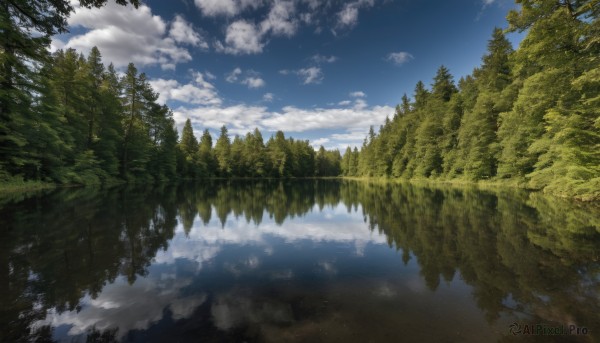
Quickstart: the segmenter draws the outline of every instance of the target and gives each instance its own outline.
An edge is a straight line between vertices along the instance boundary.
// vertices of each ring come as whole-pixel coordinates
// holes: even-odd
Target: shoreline
[[[525,180],[518,180],[510,179],[505,181],[493,180],[486,180],[472,181],[461,179],[440,180],[438,179],[408,179],[398,178],[376,177],[331,176],[326,177],[313,177],[288,177],[284,178],[272,177],[216,177],[200,179],[159,180],[151,184],[159,184],[190,181],[195,182],[218,180],[267,180],[271,181],[276,180],[349,180],[374,183],[387,183],[394,184],[405,183],[417,185],[432,186],[446,186],[454,188],[469,187],[475,187],[482,190],[489,189],[499,190],[506,189],[515,189],[542,194],[560,199],[574,201],[582,203],[600,204],[600,198],[576,196],[561,195],[539,189],[528,187]],[[43,190],[48,190],[68,188],[101,187],[110,187],[128,184],[133,185],[142,183],[121,181],[123,182],[111,182],[104,184],[60,184],[48,182],[36,181],[29,181],[13,180],[15,181],[0,182],[0,196],[18,193],[31,193]]]

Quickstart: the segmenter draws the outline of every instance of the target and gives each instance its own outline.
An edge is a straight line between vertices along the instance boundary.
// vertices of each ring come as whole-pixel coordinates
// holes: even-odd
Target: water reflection
[[[4,200],[0,212],[0,341],[235,341],[389,341],[401,337],[409,341],[506,341],[519,340],[594,341],[600,329],[600,209],[589,206],[522,192],[504,192],[323,180],[313,181],[213,182],[175,187],[99,190],[63,190],[18,201]],[[513,322],[586,326],[588,336],[512,336],[507,327]]]

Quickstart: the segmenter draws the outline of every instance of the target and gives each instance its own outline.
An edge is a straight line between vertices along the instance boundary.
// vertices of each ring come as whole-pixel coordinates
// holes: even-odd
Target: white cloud
[[[203,15],[208,16],[233,16],[239,13],[240,10],[239,3],[233,0],[194,0],[195,5],[202,11]]]
[[[169,36],[179,43],[189,44],[193,46],[198,47],[205,49],[208,49],[208,44],[193,27],[190,23],[188,23],[181,15],[176,15],[175,20],[171,23],[171,27],[169,32]]]
[[[164,103],[170,100],[177,100],[185,103],[209,106],[215,106],[219,105],[223,102],[218,95],[213,85],[206,81],[203,74],[198,72],[193,74],[194,79],[192,83],[182,84],[175,80],[156,79],[148,81],[154,90],[160,94],[158,100],[159,103]]]
[[[171,26],[171,31],[167,30],[168,24],[159,16],[153,15],[150,8],[141,4],[137,10],[130,6],[119,6],[110,1],[105,7],[90,9],[75,5],[75,10],[68,20],[70,27],[83,27],[89,31],[72,37],[65,44],[65,48],[74,48],[86,54],[92,47],[97,46],[103,55],[105,63],[112,62],[117,67],[123,67],[132,62],[139,66],[159,64],[164,69],[172,69],[179,63],[190,61],[192,58],[188,50],[178,45],[179,43],[196,44],[201,47],[203,41],[199,35],[188,37],[185,41],[178,42],[180,32],[185,26],[183,19],[176,17]]]
[[[349,100],[343,100],[345,101],[340,101],[338,104],[338,105],[343,106],[347,106],[351,104],[352,102]]]
[[[255,72],[256,71],[250,70],[246,71],[246,77],[240,81],[240,77],[243,73],[242,68],[237,67],[226,75],[226,81],[230,83],[237,83],[245,85],[249,88],[254,89],[263,87],[267,84],[263,79],[259,77],[259,73]]]
[[[353,26],[357,23],[358,19],[358,8],[355,7],[348,4],[338,13],[338,25],[341,26]]]
[[[191,118],[192,122],[196,122],[198,126],[217,130],[225,124],[231,134],[244,134],[251,131],[256,127],[260,129],[264,128],[261,124],[264,119],[271,116],[266,107],[260,106],[234,105],[235,106],[221,107],[217,106],[192,108],[188,107],[181,107],[174,110],[174,119],[179,124],[183,124],[187,118]]]
[[[358,22],[359,10],[364,7],[368,8],[374,6],[374,0],[359,0],[344,4],[346,5],[337,13],[337,26],[342,28],[355,26]]]
[[[384,121],[386,117],[393,113],[394,108],[387,106],[376,106],[369,108],[364,107],[360,108],[342,108],[324,109],[320,108],[312,109],[302,109],[291,106],[283,107],[282,113],[275,113],[270,117],[262,120],[262,126],[274,130],[278,130],[298,132],[321,129],[341,129],[352,130],[362,129],[365,133],[370,125],[378,125]]]
[[[219,106],[221,105],[191,107],[182,106],[174,110],[174,118],[178,125],[182,125],[188,117],[198,127],[208,128],[218,130],[223,124],[227,126],[231,134],[239,134],[244,135],[256,128],[272,132],[279,130],[286,132],[305,132],[313,130],[337,130],[329,137],[331,145],[343,141],[354,141],[356,145],[360,145],[370,126],[377,126],[384,122],[386,117],[394,113],[394,108],[387,106],[369,106],[361,99],[357,99],[353,106],[349,107],[329,108],[319,108],[303,109],[292,106],[287,106],[278,111],[270,111],[266,106],[251,106],[247,105]]]
[[[226,81],[230,83],[234,83],[238,81],[238,77],[242,74],[242,70],[238,67],[235,68],[235,69],[226,76]]]
[[[353,131],[353,132],[338,134],[332,134],[331,137],[332,139],[340,141],[361,141],[366,137],[365,132],[359,131]]]
[[[263,96],[263,101],[268,102],[272,102],[274,99],[274,94],[272,93],[265,93]]]
[[[262,41],[262,36],[255,24],[242,20],[238,20],[229,25],[226,31],[225,44],[219,41],[216,44],[217,51],[235,55],[248,54],[256,54],[262,52],[264,45]]]
[[[234,16],[249,8],[257,9],[264,5],[264,0],[194,0],[196,7],[200,9],[203,15],[209,17],[218,17],[216,16],[230,17]]]
[[[313,66],[311,67],[303,68],[296,70],[280,70],[279,73],[283,75],[288,75],[293,74],[298,75],[301,79],[303,84],[307,85],[310,84],[317,84],[321,83],[324,78],[321,68]]]
[[[311,140],[311,144],[314,148],[318,149],[321,146],[331,141],[327,138],[318,138],[320,139],[316,139],[312,141]]]
[[[307,85],[308,84],[317,84],[321,83],[324,78],[323,74],[320,68],[318,67],[308,67],[310,68],[305,68],[297,70],[296,72],[303,80],[303,84]]]
[[[350,2],[342,2],[311,0],[195,0],[196,6],[202,11],[203,15],[211,17],[222,16],[232,19],[225,31],[225,37],[214,44],[217,51],[223,53],[237,55],[262,53],[270,38],[274,36],[283,36],[290,37],[296,34],[301,25],[311,25],[315,27],[315,32],[319,34],[322,30],[320,18],[334,17],[333,21],[336,28],[349,28],[356,25],[360,10],[374,6],[376,0],[354,0]],[[316,63],[331,63],[335,61],[335,57],[318,56]],[[241,13],[247,8],[260,9],[258,13],[254,12],[252,16],[245,16],[241,18]]]
[[[311,59],[312,61],[318,64],[325,63],[332,63],[338,60],[339,59],[335,56],[326,56],[318,54],[316,54],[311,57]]]
[[[216,79],[216,76],[213,74],[207,71],[205,71],[204,75],[207,79],[212,80]]]
[[[53,37],[51,41],[50,47],[49,50],[52,53],[56,52],[57,50],[62,49],[65,47],[65,43],[61,40],[55,37]]]
[[[267,17],[260,23],[261,33],[264,34],[270,32],[275,35],[291,36],[295,34],[298,26],[297,20],[293,17],[295,13],[295,4],[291,1],[287,1],[275,0],[271,8]]]
[[[247,86],[252,89],[260,88],[265,86],[265,81],[259,77],[248,77],[242,81],[240,82],[243,84]]]
[[[397,65],[401,65],[413,59],[414,59],[413,55],[407,52],[401,52],[393,52],[387,55],[386,60],[392,62]]]
[[[366,97],[366,94],[364,92],[360,91],[354,91],[356,92],[352,92],[349,94],[350,96],[355,98]]]
[[[311,10],[315,10],[316,9],[327,2],[328,1],[318,0],[302,0],[302,2],[306,3]]]
[[[356,99],[353,108],[357,110],[362,110],[368,107],[368,106],[365,100],[361,99]]]
[[[84,334],[93,327],[99,330],[105,330],[117,327],[119,330],[116,337],[121,338],[131,330],[144,330],[163,318],[165,309],[170,309],[174,319],[182,319],[191,316],[196,308],[206,301],[207,295],[202,293],[195,295],[185,295],[184,288],[190,285],[194,279],[190,277],[178,277],[162,274],[152,274],[147,277],[139,277],[131,286],[123,275],[114,282],[106,285],[97,297],[93,299],[88,294],[81,299],[81,309],[74,311],[58,311],[54,309],[48,312],[47,317],[35,325],[48,325],[59,326],[63,325],[68,328],[67,335],[72,336]]]

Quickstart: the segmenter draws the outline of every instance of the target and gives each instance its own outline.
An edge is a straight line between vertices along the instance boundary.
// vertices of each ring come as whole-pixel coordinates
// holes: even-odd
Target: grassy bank
[[[482,189],[494,189],[496,190],[509,188],[540,192],[549,195],[561,198],[586,202],[600,203],[600,189],[586,189],[583,193],[574,188],[571,191],[563,189],[559,190],[548,187],[544,189],[537,189],[530,186],[525,179],[487,180],[471,181],[463,179],[428,179],[424,178],[408,179],[395,178],[375,177],[344,177],[344,179],[363,181],[367,181],[377,183],[408,183],[421,185],[434,186],[444,185],[452,187],[476,187]]]
[[[3,181],[0,181],[0,194],[22,193],[39,191],[40,190],[52,189],[57,187],[57,185],[53,183],[44,182],[40,181],[33,181],[11,180],[7,180]]]

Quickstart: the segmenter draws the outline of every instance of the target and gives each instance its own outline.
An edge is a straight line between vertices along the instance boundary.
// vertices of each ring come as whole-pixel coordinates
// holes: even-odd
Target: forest
[[[73,9],[68,1],[4,1],[0,7],[1,30],[0,47],[0,183],[31,181],[65,184],[109,184],[119,182],[150,182],[217,177],[308,177],[337,176],[496,182],[539,190],[556,195],[586,200],[600,200],[600,0],[516,0],[520,7],[508,13],[508,30],[495,29],[480,67],[456,83],[446,66],[439,67],[429,90],[423,82],[417,83],[412,98],[404,95],[392,116],[375,132],[372,126],[360,150],[348,148],[341,157],[340,151],[314,150],[308,141],[288,138],[280,130],[265,142],[259,130],[231,139],[225,126],[215,143],[207,129],[198,140],[188,119],[179,137],[170,108],[157,103],[158,95],[151,87],[146,76],[131,63],[121,77],[112,65],[104,67],[99,49],[94,49],[86,56],[72,49],[60,50],[51,55],[48,49],[51,37],[68,29],[66,19]],[[505,32],[527,32],[518,49],[513,49]],[[84,7],[102,6],[107,0],[79,0]],[[129,0],[136,7],[138,0]],[[117,0],[122,6],[128,1]]]
[[[521,0],[519,10],[508,13],[508,32],[526,31],[526,36],[515,51],[500,28],[494,31],[481,65],[470,75],[460,79],[456,85],[448,69],[443,66],[438,69],[430,89],[421,81],[416,84],[412,101],[405,94],[391,120],[387,119],[376,134],[372,127],[360,151],[346,149],[342,164],[344,175],[421,179],[454,180],[470,182],[483,180],[515,185],[582,200],[600,200],[600,1],[543,1]]]

